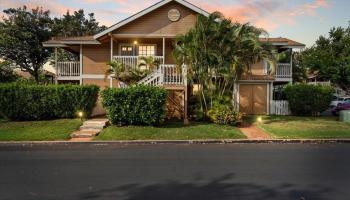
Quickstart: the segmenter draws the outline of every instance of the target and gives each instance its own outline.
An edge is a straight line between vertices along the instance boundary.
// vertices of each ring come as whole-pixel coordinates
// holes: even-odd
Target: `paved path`
[[[248,138],[246,139],[257,140],[265,140],[272,139],[270,135],[259,128],[253,124],[251,124],[244,122],[239,128],[242,133]]]
[[[72,133],[71,136],[72,139],[69,141],[76,142],[85,142],[90,141],[103,130],[103,128],[107,125],[108,119],[104,118],[97,118],[93,119],[90,119],[84,122],[82,126],[79,129],[79,130]]]
[[[98,199],[107,200],[226,200],[299,200],[303,198],[307,200],[348,200],[350,196],[349,186],[350,182],[350,144],[241,144],[219,145],[116,145],[94,146],[83,144],[73,144],[59,147],[54,145],[35,147],[0,147],[0,199],[12,200],[53,200],[57,199],[72,200],[94,200]]]

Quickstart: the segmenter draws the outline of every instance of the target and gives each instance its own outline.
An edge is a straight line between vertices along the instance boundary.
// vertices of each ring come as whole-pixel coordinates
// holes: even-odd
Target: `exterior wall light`
[[[137,45],[138,43],[139,42],[135,40],[133,43],[135,44],[133,45]]]

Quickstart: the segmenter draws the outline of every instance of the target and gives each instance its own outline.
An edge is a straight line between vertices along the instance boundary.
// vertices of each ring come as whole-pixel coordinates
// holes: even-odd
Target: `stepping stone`
[[[93,137],[97,135],[102,131],[100,130],[81,130],[79,131],[73,132],[71,135],[72,138],[84,138]]]

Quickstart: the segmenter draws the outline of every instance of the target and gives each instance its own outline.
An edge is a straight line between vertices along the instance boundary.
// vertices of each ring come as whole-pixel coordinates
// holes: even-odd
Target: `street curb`
[[[116,141],[96,141],[80,142],[58,141],[38,141],[4,142],[0,142],[0,146],[44,146],[48,145],[50,146],[54,145],[61,146],[81,144],[88,145],[102,146],[111,145],[145,145],[168,144],[274,144],[272,143],[281,144],[311,144],[344,143],[350,143],[350,139],[278,139],[258,140],[236,139],[224,139],[222,140],[138,140]]]

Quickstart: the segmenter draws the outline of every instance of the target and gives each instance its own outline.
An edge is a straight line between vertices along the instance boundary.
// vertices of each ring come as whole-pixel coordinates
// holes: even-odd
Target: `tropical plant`
[[[117,60],[115,60],[107,62],[107,65],[111,68],[108,68],[105,72],[105,81],[109,75],[110,76],[115,79],[117,80],[117,84],[119,87],[121,81],[129,85],[137,83],[138,81],[147,76],[150,72],[149,70],[143,70],[135,68],[126,68],[124,64]]]
[[[141,68],[143,67],[146,69],[144,70],[152,71],[156,70],[160,64],[159,60],[157,58],[156,60],[154,56],[141,56],[140,59],[138,66]]]
[[[109,67],[105,72],[105,81],[109,75],[110,76],[115,79],[116,79],[117,83],[118,87],[119,86],[121,79],[126,76],[125,72],[125,68],[126,69],[124,64],[117,60],[112,60],[114,61],[108,61],[107,64]]]
[[[208,116],[208,111],[212,107],[214,100],[227,96],[231,98],[230,105],[233,101],[235,110],[237,106],[235,102],[235,95],[232,102],[232,96],[236,94],[235,84],[243,72],[248,71],[250,66],[260,60],[265,59],[269,61],[272,69],[275,68],[274,56],[271,46],[267,43],[259,43],[259,37],[267,33],[263,30],[247,24],[232,23],[230,19],[226,19],[221,13],[215,12],[206,17],[200,14],[194,28],[184,35],[178,36],[175,43],[175,48],[172,55],[180,67],[184,62],[188,67],[188,77],[190,81],[198,83],[200,87],[199,91],[201,95],[201,106],[204,116]]]

